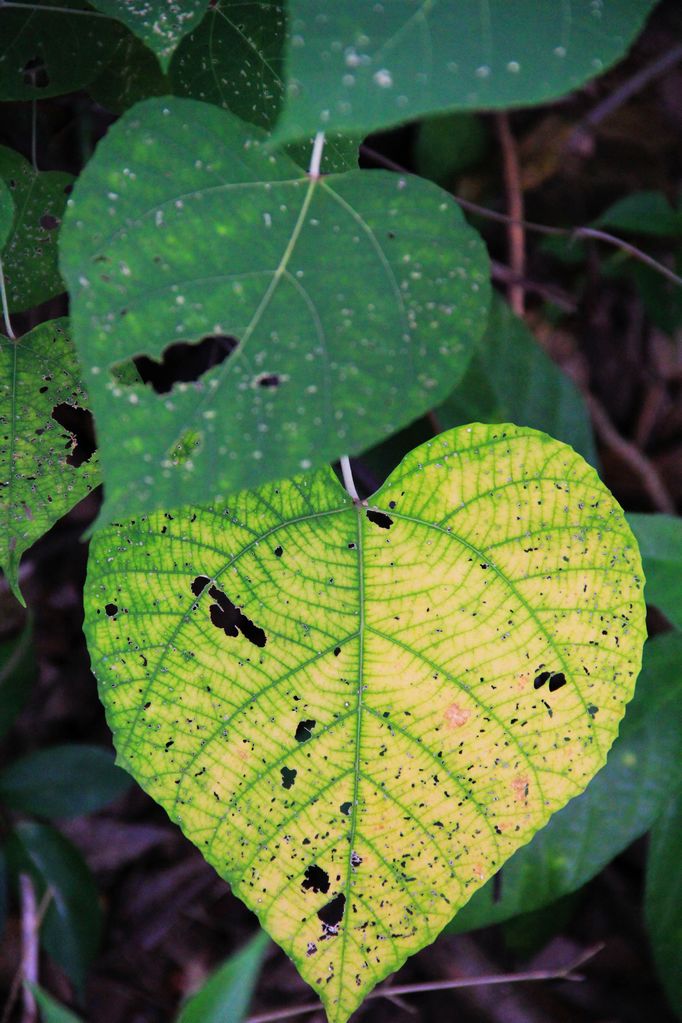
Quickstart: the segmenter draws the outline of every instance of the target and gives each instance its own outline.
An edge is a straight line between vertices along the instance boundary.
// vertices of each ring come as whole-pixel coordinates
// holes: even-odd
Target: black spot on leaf
[[[42,229],[50,231],[56,229],[60,223],[60,219],[51,214],[42,214],[39,222]]]
[[[267,639],[265,632],[244,615],[241,610],[232,603],[223,591],[219,590],[215,585],[209,589],[209,594],[217,603],[210,605],[209,611],[212,624],[217,628],[222,629],[227,636],[237,637],[240,632],[249,642],[258,647],[264,647]]]
[[[60,403],[53,408],[52,418],[71,435],[68,446],[72,449],[66,459],[66,463],[76,468],[81,466],[91,458],[96,449],[93,418],[90,411],[67,403]]]
[[[334,654],[334,656],[339,656],[341,651],[341,649],[338,645],[337,647],[335,647],[333,652]]]
[[[316,893],[327,893],[330,887],[329,876],[325,870],[316,865],[312,865],[306,868],[302,888],[305,890],[310,890]]]
[[[285,767],[281,767],[282,785],[285,789],[292,789],[297,773],[297,769],[292,769]]]
[[[598,712],[599,708],[593,704],[587,706],[587,712],[593,719]]]
[[[316,724],[315,720],[310,719],[308,720],[301,720],[296,728],[295,737],[296,741],[300,742],[304,742],[308,740],[312,737],[312,731]]]
[[[107,603],[105,606],[105,612],[108,617],[114,617],[118,612],[118,608],[116,604],[112,603]]]
[[[262,388],[276,388],[281,384],[282,380],[278,374],[261,374],[256,380],[257,385]]]
[[[239,344],[235,338],[224,335],[208,335],[195,344],[179,342],[170,345],[164,351],[160,361],[146,356],[138,356],[134,361],[143,382],[151,387],[158,394],[168,393],[176,383],[197,381],[209,370],[223,363]]]
[[[550,672],[544,671],[537,675],[534,681],[534,687],[536,690],[540,688],[547,682],[550,677]]]
[[[352,808],[352,802],[343,802],[340,807],[340,812],[345,815],[349,815]]]
[[[274,549],[274,554],[278,557],[282,557],[283,553],[283,549],[282,546],[279,546]]]
[[[371,509],[367,509],[366,513],[367,519],[381,528],[388,529],[393,525],[393,520],[385,513]]]

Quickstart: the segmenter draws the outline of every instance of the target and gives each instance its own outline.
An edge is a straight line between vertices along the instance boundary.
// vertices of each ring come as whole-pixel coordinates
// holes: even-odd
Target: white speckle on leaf
[[[393,86],[393,78],[391,73],[386,69],[379,69],[373,76],[374,82],[382,88],[389,88]]]

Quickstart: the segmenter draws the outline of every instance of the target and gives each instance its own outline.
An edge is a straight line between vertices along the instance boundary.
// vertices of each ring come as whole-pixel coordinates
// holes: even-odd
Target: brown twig
[[[21,973],[23,984],[23,1002],[22,1023],[37,1023],[37,1007],[34,995],[29,985],[38,983],[39,958],[38,934],[39,930],[38,919],[38,909],[34,885],[30,877],[22,873],[19,878],[19,882],[21,909],[21,932],[22,948]]]
[[[634,444],[622,437],[612,422],[603,406],[593,395],[587,394],[586,398],[595,429],[605,445],[626,463],[640,479],[653,504],[658,511],[675,515],[675,504],[657,470],[646,457]]]
[[[525,308],[525,295],[523,286],[520,282],[525,273],[525,240],[523,195],[517,149],[510,126],[508,114],[503,112],[497,114],[495,119],[503,160],[503,171],[509,216],[507,227],[510,267],[519,280],[509,282],[507,289],[510,307],[519,316],[523,316]]]
[[[591,239],[603,242],[621,250],[628,255],[650,267],[678,286],[682,286],[682,277],[637,247],[607,232],[585,226],[569,228],[541,224],[523,219],[519,222],[524,229],[548,236],[557,236],[575,239]],[[464,209],[486,219],[508,225],[515,222],[513,217],[452,194],[453,199]],[[376,162],[389,169],[399,173],[409,173],[403,167],[369,147],[362,145],[360,150]]]
[[[526,292],[536,294],[568,313],[576,312],[577,304],[573,297],[566,291],[552,284],[536,281],[517,274],[508,266],[495,260],[491,260],[491,274],[493,279],[505,285],[514,282],[520,283]]]
[[[367,995],[367,1000],[385,997],[392,998],[398,996],[464,988],[476,986],[556,980],[581,981],[583,976],[574,972],[600,952],[605,947],[601,943],[588,949],[564,966],[553,970],[540,970],[509,974],[497,974],[475,977],[466,977],[449,980],[412,984],[379,987]],[[308,1014],[322,1010],[322,1003],[316,1002],[281,1010],[255,1015],[248,1018],[244,1023],[273,1023],[299,1015]]]
[[[577,125],[567,140],[567,148],[582,148],[583,139],[587,136],[604,120],[652,81],[669,70],[682,59],[682,44],[678,44],[631,76],[592,109]]]

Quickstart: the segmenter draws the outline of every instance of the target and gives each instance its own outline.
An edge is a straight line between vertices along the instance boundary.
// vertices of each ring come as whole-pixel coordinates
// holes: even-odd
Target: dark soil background
[[[67,978],[43,957],[41,983],[92,1023],[170,1023],[181,1000],[255,931],[256,921],[153,802],[133,785],[129,793],[101,813],[63,823],[61,830],[80,848],[96,878],[106,919],[103,943],[91,974],[85,1006],[78,1006]],[[632,1023],[673,1021],[653,971],[642,920],[644,842],[628,850],[576,897],[511,925],[460,937],[445,936],[404,965],[398,984],[561,966],[598,941],[606,947],[583,968],[583,983],[560,981],[478,988],[367,1002],[355,1017],[373,1023],[457,1019],[459,1023]],[[645,476],[653,467],[672,507],[682,502],[682,304],[676,334],[665,333],[651,322],[634,281],[603,272],[614,251],[590,242],[585,260],[574,266],[551,257],[541,245],[541,236],[527,232],[526,318],[542,345],[605,411],[612,428],[597,431],[604,480],[627,510],[659,511]],[[587,224],[619,197],[645,189],[661,190],[675,203],[682,186],[682,59],[592,127],[587,119],[605,97],[622,92],[643,67],[662,58],[682,41],[682,11],[673,0],[660,6],[628,58],[611,72],[560,103],[511,114],[510,123],[520,163],[527,219],[564,226]],[[24,557],[21,583],[34,619],[39,671],[30,699],[1,751],[1,762],[64,741],[111,744],[83,639],[81,595],[88,548],[79,538],[97,512],[97,494],[86,499]],[[38,153],[41,168],[78,171],[84,158],[114,119],[82,93],[41,103],[38,110]],[[272,945],[252,1006],[253,1014],[279,1010],[310,1001],[311,994],[284,955]],[[505,213],[507,200],[494,116],[486,116],[493,140],[487,160],[450,183],[456,193]],[[6,104],[0,142],[30,155],[30,105]],[[0,954],[0,986],[7,991],[19,964],[19,908],[13,904]],[[413,166],[413,130],[406,129],[367,141],[370,148],[408,168]],[[509,274],[506,226],[475,218],[497,263],[498,284]],[[0,588],[0,639],[18,635],[26,615],[5,588]],[[59,299],[13,321],[17,333],[66,310],[66,299]],[[630,239],[672,267],[672,244],[645,237]],[[548,314],[548,293],[562,306],[562,316]],[[672,301],[673,286],[660,283],[663,301]],[[377,166],[377,158],[364,154],[364,165]],[[325,1017],[319,1012],[306,1017],[316,1023]],[[652,631],[666,626],[652,619]]]

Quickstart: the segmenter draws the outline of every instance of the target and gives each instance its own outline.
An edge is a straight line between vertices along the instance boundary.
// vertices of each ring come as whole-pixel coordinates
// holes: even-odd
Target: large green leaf
[[[68,334],[68,320],[62,319],[44,323],[15,341],[0,335],[0,512],[3,524],[3,537],[0,546],[0,564],[14,593],[22,600],[18,585],[18,571],[21,555],[100,481],[96,455],[79,465],[73,463],[79,461],[76,436],[60,424],[61,412],[84,408],[87,397],[80,381],[75,353]]]
[[[101,747],[73,743],[40,750],[14,761],[0,771],[0,800],[7,806],[32,815],[48,818],[66,818],[95,811],[106,805],[130,787],[130,778],[114,764],[112,756]]]
[[[130,32],[126,32],[113,53],[112,58],[95,79],[88,85],[88,92],[96,102],[115,114],[120,114],[141,100],[153,96],[168,95],[172,90],[167,76],[163,73],[155,56],[139,39]]]
[[[633,514],[628,515],[629,523],[638,541],[646,569],[646,600],[659,608],[678,629],[682,629],[682,519],[664,514]]]
[[[7,848],[8,856],[15,879],[20,872],[28,872],[35,882],[39,901],[50,888],[52,895],[40,932],[41,943],[50,956],[62,967],[82,993],[86,981],[88,970],[97,952],[101,933],[102,918],[97,889],[91,874],[78,850],[55,829],[47,825],[24,821],[17,825],[8,842]]]
[[[20,100],[43,99],[80,89],[95,77],[110,57],[122,34],[121,27],[115,22],[95,12],[82,0],[40,0],[40,3],[26,3],[23,11],[18,2],[6,7],[0,4],[0,100]]]
[[[19,153],[0,145],[0,177],[8,186],[14,201],[15,210],[11,230],[1,252],[9,306],[10,311],[24,310],[65,290],[58,269],[57,241],[61,220],[73,179],[71,174],[56,171],[39,173]]]
[[[260,930],[248,943],[215,971],[198,992],[187,1001],[179,1015],[177,1023],[241,1023],[246,1015],[256,982],[260,973],[268,942],[267,934]]]
[[[464,377],[436,413],[444,428],[474,421],[493,423],[509,421],[542,430],[572,446],[592,464],[596,466],[597,459],[588,411],[577,387],[549,358],[524,324],[501,298],[494,296],[488,325]]]
[[[525,848],[519,850],[503,869],[501,876],[478,891],[447,928],[451,932],[461,932],[493,924],[552,903],[584,885],[615,857],[650,828],[670,795],[671,778],[677,776],[682,758],[682,635],[671,633],[645,644],[643,670],[616,742],[609,753],[607,764],[582,795],[561,810]],[[614,812],[605,814],[605,807],[614,807]]]
[[[132,3],[128,0],[92,0],[94,6],[101,12],[123,23],[156,54],[163,71],[167,70],[171,58],[181,39],[195,28],[204,16],[208,6],[207,0],[170,0],[146,0],[142,3]]]
[[[282,76],[285,17],[283,0],[256,0],[246,3],[241,0],[216,0],[199,26],[179,46],[170,68],[170,76],[175,92],[180,95],[216,104],[229,110],[245,120],[267,128],[272,126],[280,110],[284,87]]]
[[[321,12],[318,0],[290,0],[286,58],[287,100],[275,135],[283,141],[328,129],[365,132],[387,127],[433,112],[462,109],[503,108],[545,102],[577,87],[623,56],[657,0],[565,0],[559,5],[553,0],[461,0],[457,4],[436,0],[395,0],[377,5],[361,0],[347,0]]]
[[[679,791],[667,804],[665,812],[652,830],[647,867],[645,907],[646,919],[653,953],[657,968],[669,999],[678,1016],[682,1017],[682,964],[680,958],[680,950],[682,946],[682,872],[679,867],[682,856],[682,795]]]
[[[594,226],[661,237],[682,237],[682,211],[673,208],[665,195],[660,192],[646,191],[631,194],[619,200],[611,206],[594,221]]]
[[[285,154],[273,155],[259,142],[267,136],[218,108],[188,100],[151,100],[130,111],[111,129],[77,183],[62,233],[62,267],[69,284],[76,344],[88,376],[106,482],[105,518],[191,503],[295,473],[368,446],[441,401],[461,375],[485,323],[489,298],[486,254],[480,238],[465,223],[454,202],[436,186],[415,177],[363,171],[310,179]],[[170,343],[207,336],[237,337],[239,345],[224,363],[209,370],[195,383],[177,383],[170,394],[157,394],[149,386],[121,387],[111,380],[112,367],[143,352],[157,361]]]
[[[409,454],[366,507],[354,506],[329,469],[241,494],[224,503],[145,517],[99,532],[92,542],[85,602],[87,640],[121,764],[157,799],[279,942],[324,1001],[331,1021],[345,1021],[369,989],[435,936],[473,892],[603,765],[639,668],[645,626],[639,551],[621,512],[592,469],[570,448],[530,429],[475,425],[443,434]]]

